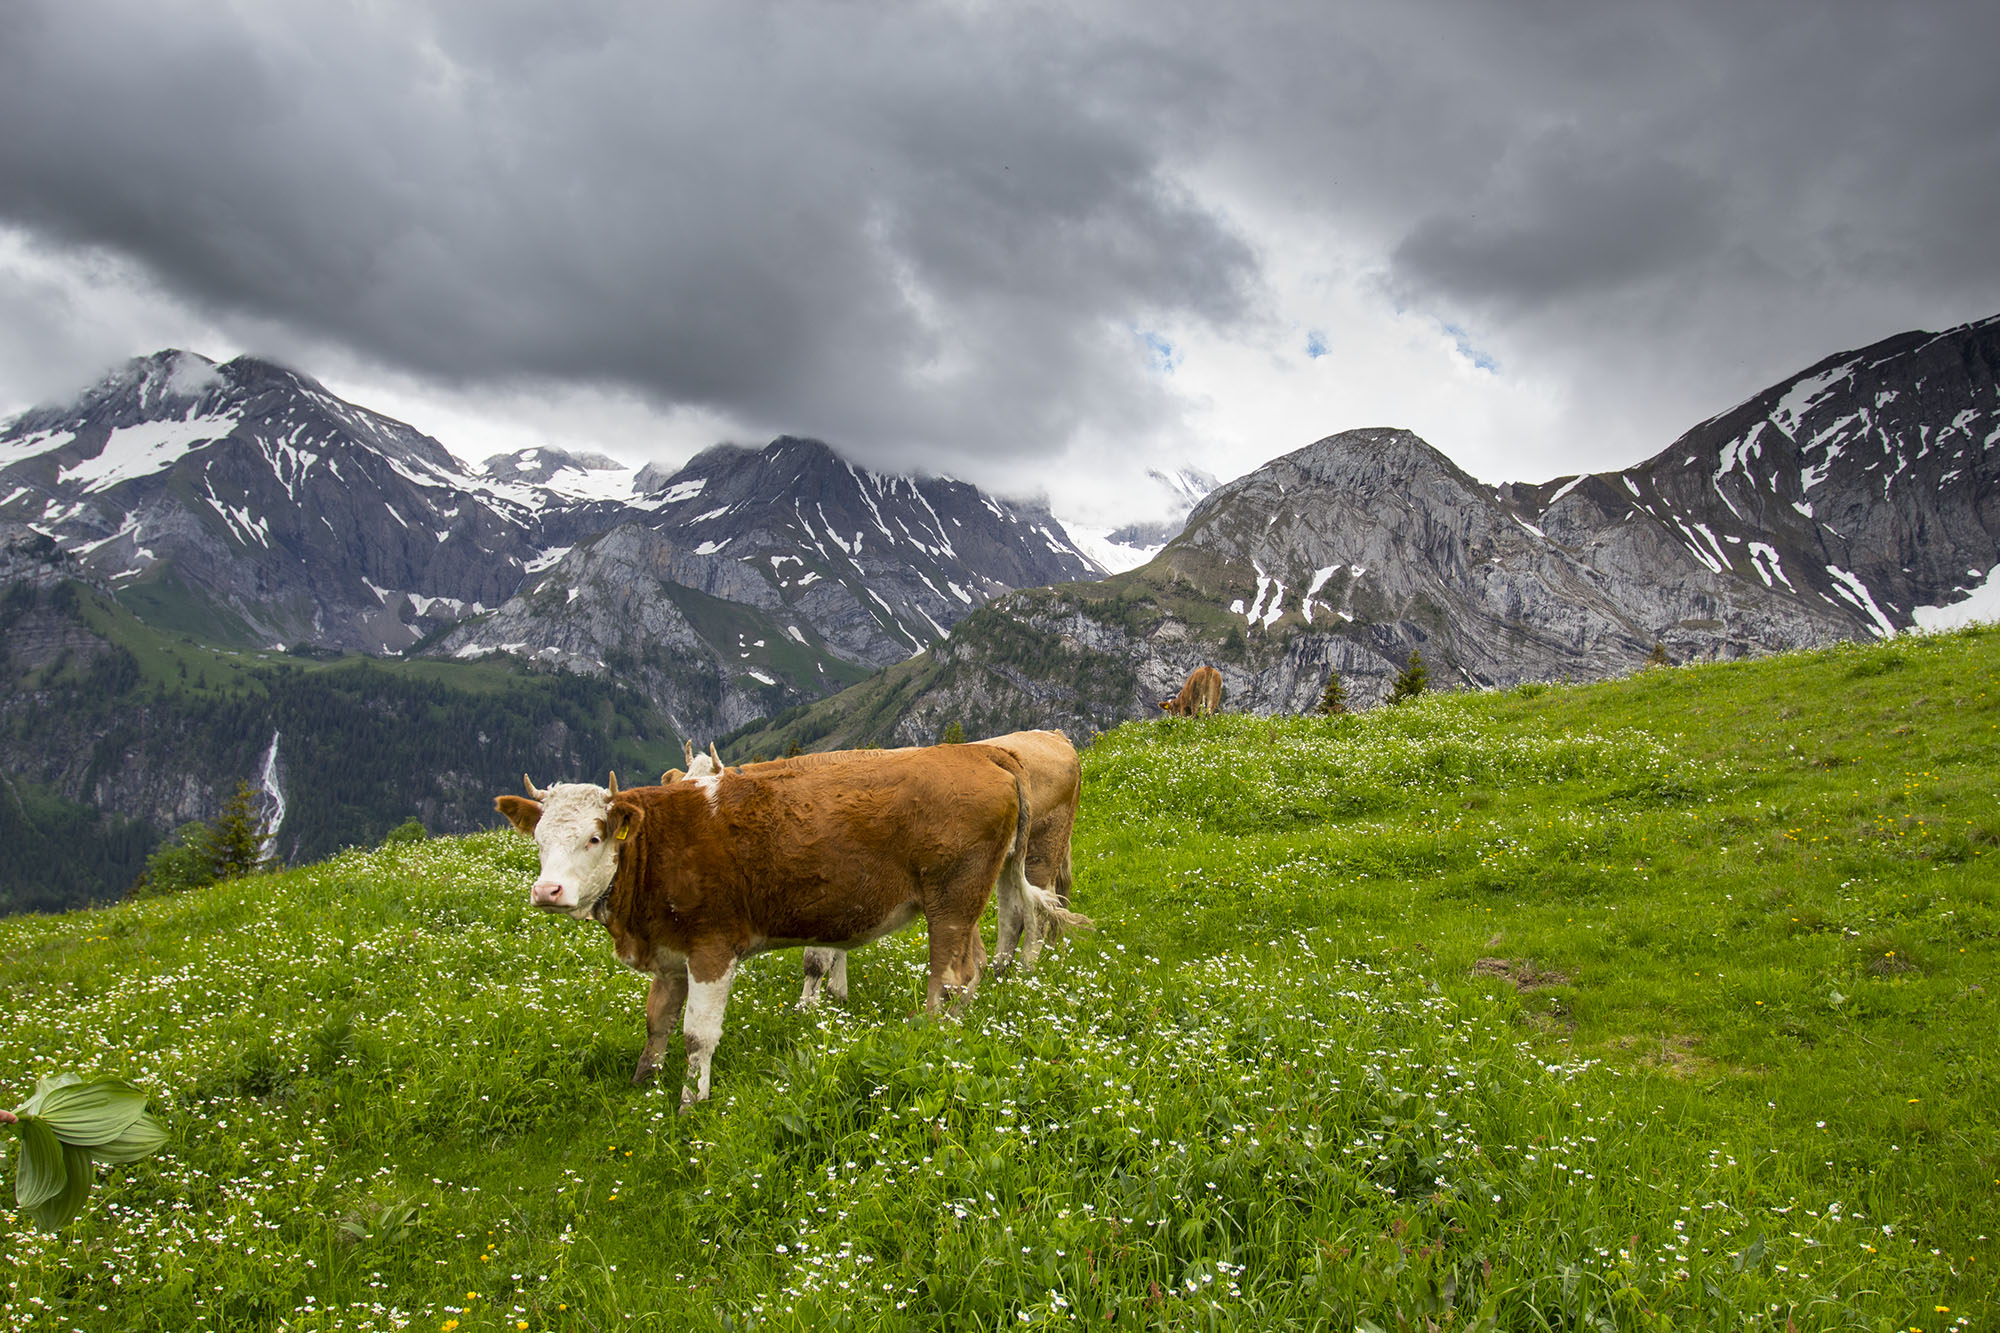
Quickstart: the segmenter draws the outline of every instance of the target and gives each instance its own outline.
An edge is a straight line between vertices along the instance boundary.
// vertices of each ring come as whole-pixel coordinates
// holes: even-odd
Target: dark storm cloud
[[[1483,213],[1457,212],[1427,217],[1412,229],[1391,257],[1397,270],[1412,280],[1465,296],[1531,305],[1553,301],[1581,290],[1630,282],[1700,258],[1714,247],[1721,235],[1720,186],[1674,163],[1595,158],[1573,144],[1537,146],[1520,177],[1490,194]]]
[[[2000,190],[2000,84],[1989,72],[2000,16],[1994,6],[1749,5],[1489,9],[1451,24],[1487,62],[1476,73],[1450,61],[1428,85],[1437,106],[1402,143],[1421,156],[1427,139],[1463,124],[1480,151],[1442,155],[1443,170],[1404,173],[1400,215],[1389,218],[1390,272],[1404,299],[1452,307],[1575,360],[1609,339],[1627,339],[1635,353],[1654,343],[1703,346],[1711,356],[1676,368],[1701,378],[1741,366],[1747,379],[1783,373],[1825,352],[1918,325],[1939,326],[2000,311],[2000,250],[1986,242]]]
[[[631,385],[661,402],[707,406],[759,427],[807,430],[890,448],[970,435],[1028,452],[1056,447],[1080,420],[1158,414],[1139,344],[1143,320],[1177,315],[1224,323],[1241,315],[1257,274],[1246,244],[1164,170],[1148,101],[1189,92],[1187,64],[1124,41],[1101,42],[1062,20],[932,8],[737,4],[613,9],[496,5],[216,8],[66,2],[24,10],[0,64],[0,213],[44,236],[132,253],[198,306],[290,324],[395,365],[458,382],[537,376]]]
[[[86,0],[0,0],[0,217],[48,248],[120,255],[220,327],[288,330],[460,388],[555,381],[610,385],[762,430],[809,430],[888,463],[1050,453],[1081,427],[1135,439],[1185,409],[1153,348],[1194,328],[1275,349],[1322,317],[1297,305],[1313,279],[1282,237],[1323,242],[1346,283],[1371,274],[1379,304],[1421,314],[1574,406],[1561,431],[1588,449],[1597,416],[1659,441],[1741,393],[1845,345],[2000,311],[2000,79],[2000,5],[1745,1],[1619,5],[1480,0],[1353,4],[895,4],[734,3],[553,6],[492,0],[230,7]],[[1268,450],[1358,423],[1329,418]]]

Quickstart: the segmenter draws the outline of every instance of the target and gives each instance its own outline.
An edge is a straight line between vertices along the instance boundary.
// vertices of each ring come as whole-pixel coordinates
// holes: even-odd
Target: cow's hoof
[[[656,1077],[656,1067],[642,1064],[636,1068],[631,1078],[631,1084],[635,1087],[645,1087],[653,1083]]]

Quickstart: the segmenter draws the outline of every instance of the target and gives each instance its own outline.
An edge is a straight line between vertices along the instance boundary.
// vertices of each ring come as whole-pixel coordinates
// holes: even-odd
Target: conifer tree
[[[259,805],[260,797],[247,781],[240,779],[236,789],[210,827],[207,840],[207,849],[214,880],[221,880],[263,871],[270,867],[263,850],[270,831]]]
[[[270,831],[259,805],[259,793],[242,780],[212,824],[194,823],[182,826],[149,857],[145,869],[130,890],[131,897],[153,897],[171,894],[272,868],[262,849]]]
[[[1406,665],[1393,682],[1387,701],[1389,705],[1396,706],[1415,698],[1427,689],[1427,669],[1418,650],[1413,649]]]
[[[1337,669],[1330,669],[1322,695],[1316,710],[1323,715],[1339,715],[1347,712],[1346,697],[1346,689]]]
[[[1656,642],[1645,660],[1644,666],[1649,667],[1673,665],[1663,643]]]

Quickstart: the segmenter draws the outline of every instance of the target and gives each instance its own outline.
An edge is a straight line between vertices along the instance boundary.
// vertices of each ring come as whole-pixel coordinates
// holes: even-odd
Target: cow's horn
[[[684,754],[687,764],[691,767],[694,757],[694,751],[691,739],[684,739]]]
[[[538,801],[546,799],[548,793],[544,790],[538,789],[524,772],[523,779],[526,790],[531,797]]]
[[[610,796],[615,798],[619,793],[618,781],[614,770],[609,773],[609,783],[608,790]]]
[[[715,742],[712,740],[709,749],[709,755],[715,767],[715,773],[720,774],[723,770],[723,765],[718,753]]]

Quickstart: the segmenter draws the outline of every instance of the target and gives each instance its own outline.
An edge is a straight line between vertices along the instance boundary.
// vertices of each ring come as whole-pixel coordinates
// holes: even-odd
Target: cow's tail
[[[1030,904],[1044,917],[1068,926],[1089,929],[1094,928],[1094,921],[1090,918],[1074,912],[1065,907],[1054,891],[1029,884],[1027,894]]]
[[[1012,873],[1014,861],[1019,860],[1020,875],[1018,882],[1022,887],[1026,907],[1036,913],[1043,921],[1092,930],[1095,923],[1089,918],[1069,910],[1061,897],[1053,889],[1035,886],[1026,876],[1026,860],[1033,814],[1028,795],[1028,781],[1025,772],[1017,772],[1015,779],[1018,812],[1015,845],[1006,873]]]
[[[1012,770],[1017,800],[1017,827],[1008,860],[1010,869],[1018,862],[1022,881],[1026,883],[1026,858],[1030,840],[1032,813],[1028,790],[1028,780],[1017,760],[1008,765]]]

